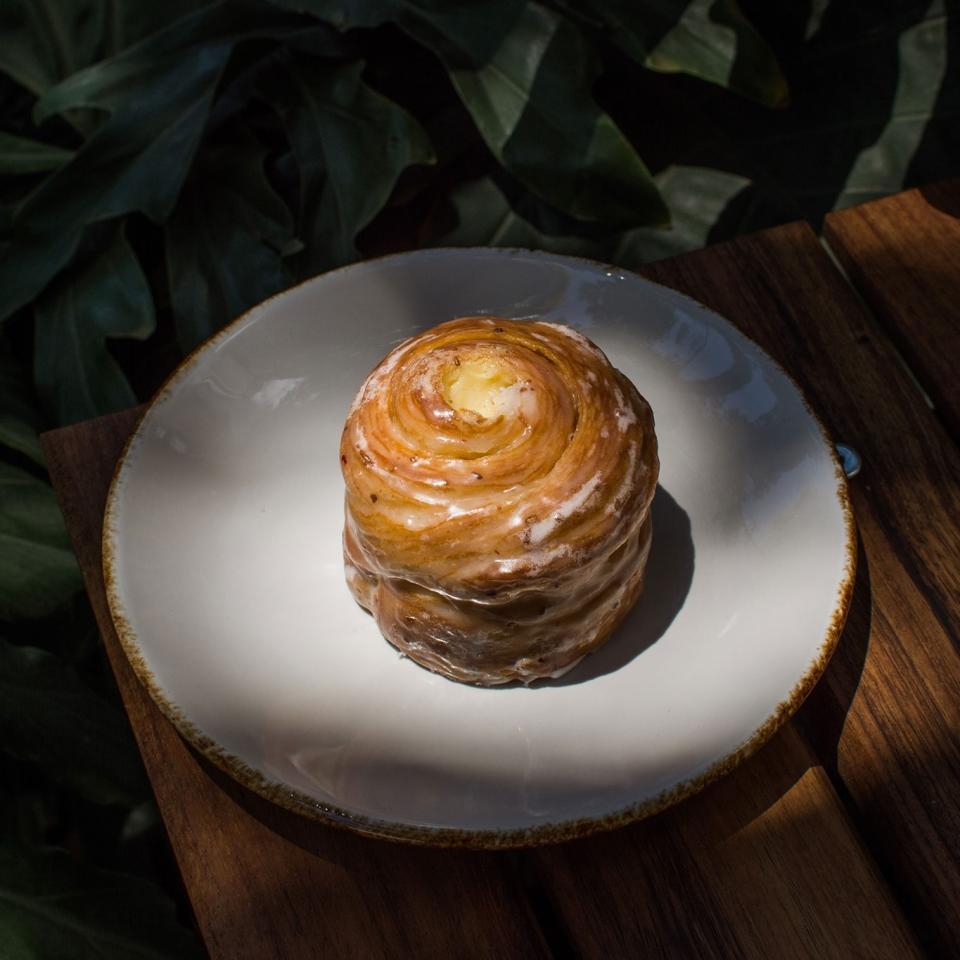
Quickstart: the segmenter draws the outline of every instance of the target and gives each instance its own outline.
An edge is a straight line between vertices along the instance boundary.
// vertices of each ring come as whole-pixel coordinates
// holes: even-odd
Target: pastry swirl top
[[[572,328],[546,322],[479,317],[452,320],[398,345],[368,377],[350,410],[339,449],[347,488],[347,533],[357,544],[368,566],[379,576],[401,579],[459,600],[500,604],[532,592],[557,591],[579,574],[585,577],[640,528],[647,514],[658,476],[657,446],[651,409],[627,378],[614,369],[600,350]]]

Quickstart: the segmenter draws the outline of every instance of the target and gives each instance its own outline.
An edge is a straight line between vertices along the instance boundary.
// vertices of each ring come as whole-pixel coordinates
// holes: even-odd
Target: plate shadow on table
[[[847,793],[839,770],[838,747],[847,716],[858,689],[870,642],[872,600],[869,564],[858,534],[858,563],[847,621],[831,661],[807,698],[786,726],[793,726],[807,742],[843,801],[847,803]],[[809,770],[810,762],[800,763],[798,751],[782,749],[783,737],[796,737],[796,733],[781,728],[759,751],[728,774],[701,792],[649,819],[616,832],[647,837],[650,831],[672,830],[692,819],[710,821],[712,809],[721,806],[728,813],[723,832],[732,833],[746,826],[775,804]]]
[[[563,850],[545,850],[540,855],[584,878],[598,861],[641,860],[650,854],[684,868],[683,879],[671,885],[683,887],[696,881],[706,865],[708,873],[698,881],[708,887],[736,872],[744,883],[761,882],[763,871],[757,864],[759,834],[767,851],[796,847],[805,830],[821,830],[820,811],[779,803],[819,761],[853,819],[859,823],[838,769],[838,745],[852,701],[856,695],[869,645],[871,622],[871,591],[869,567],[862,545],[858,543],[860,556],[847,623],[829,666],[797,714],[751,757],[705,790],[652,817],[610,833],[564,845]],[[765,826],[759,833],[750,827],[761,820]],[[798,734],[812,749],[797,746]],[[866,838],[875,855],[879,845]],[[657,884],[666,881],[658,875]]]
[[[929,204],[944,213],[956,219],[960,219],[960,179],[951,181],[935,183],[920,188],[919,192]]]
[[[842,801],[847,804],[847,794],[838,767],[838,745],[850,707],[857,691],[868,649],[871,623],[871,594],[869,568],[860,543],[858,568],[847,622],[837,648],[823,675],[793,718],[750,758],[702,792],[650,819],[634,825],[619,833],[640,846],[650,843],[651,833],[658,834],[665,830],[693,833],[707,846],[734,836],[776,806],[817,761],[822,765]],[[785,741],[796,739],[798,731],[813,752],[785,748]],[[810,812],[810,827],[816,829],[816,815]]]
[[[561,678],[540,684],[536,688],[579,684],[619,670],[657,642],[666,632],[685,602],[692,583],[695,563],[695,553],[689,516],[665,488],[658,484],[652,505],[653,538],[642,593],[625,620],[602,646]]]
[[[869,563],[859,532],[857,538],[857,568],[847,620],[838,645],[824,673],[796,714],[794,721],[812,746],[841,796],[845,794],[838,762],[838,746],[849,711],[858,689],[869,648],[872,619],[872,596]]]

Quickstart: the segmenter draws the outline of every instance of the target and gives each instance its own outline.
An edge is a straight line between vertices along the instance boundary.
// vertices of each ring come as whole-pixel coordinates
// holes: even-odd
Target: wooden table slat
[[[862,957],[891,958],[922,956],[913,934],[837,798],[828,778],[799,734],[788,724],[768,745],[736,771],[703,793],[653,819],[604,836],[539,851],[533,855],[559,912],[571,918],[570,933],[578,956],[597,959],[616,956],[726,958],[777,958],[783,960]]]
[[[960,271],[957,258],[960,251],[960,179],[898,194],[827,215],[823,235],[851,279],[908,362],[955,438],[960,442],[960,379],[956,370],[960,357]]]
[[[805,224],[791,224],[653,266],[648,275],[686,292],[732,319],[792,372],[836,439],[852,443],[862,453],[864,468],[850,488],[861,537],[861,574],[869,583],[871,607],[856,614],[863,623],[864,642],[851,644],[849,626],[825,676],[798,717],[819,755],[849,799],[860,827],[929,947],[948,957],[960,942],[960,666],[956,645],[960,620],[960,453],[930,410],[891,349]]]

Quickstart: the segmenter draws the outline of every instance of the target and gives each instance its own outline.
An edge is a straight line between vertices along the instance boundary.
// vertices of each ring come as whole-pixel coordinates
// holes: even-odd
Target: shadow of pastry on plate
[[[353,402],[342,434],[340,457],[346,488],[344,551],[347,581],[358,603],[372,613],[386,639],[412,660],[451,679],[485,685],[559,677],[602,643],[625,616],[640,593],[652,535],[650,508],[660,470],[650,405],[594,344],[574,329],[554,323],[473,317],[450,320],[401,343],[370,374]]]

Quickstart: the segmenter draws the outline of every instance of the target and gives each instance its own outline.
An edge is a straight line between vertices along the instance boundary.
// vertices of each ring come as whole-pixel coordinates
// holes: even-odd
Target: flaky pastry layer
[[[451,320],[402,343],[370,374],[352,405],[341,439],[341,463],[347,491],[344,548],[348,584],[359,603],[373,614],[385,637],[405,654],[429,669],[457,680],[487,685],[559,676],[605,640],[639,595],[651,540],[650,506],[660,470],[651,407],[596,346],[572,328],[546,322],[477,317]]]

